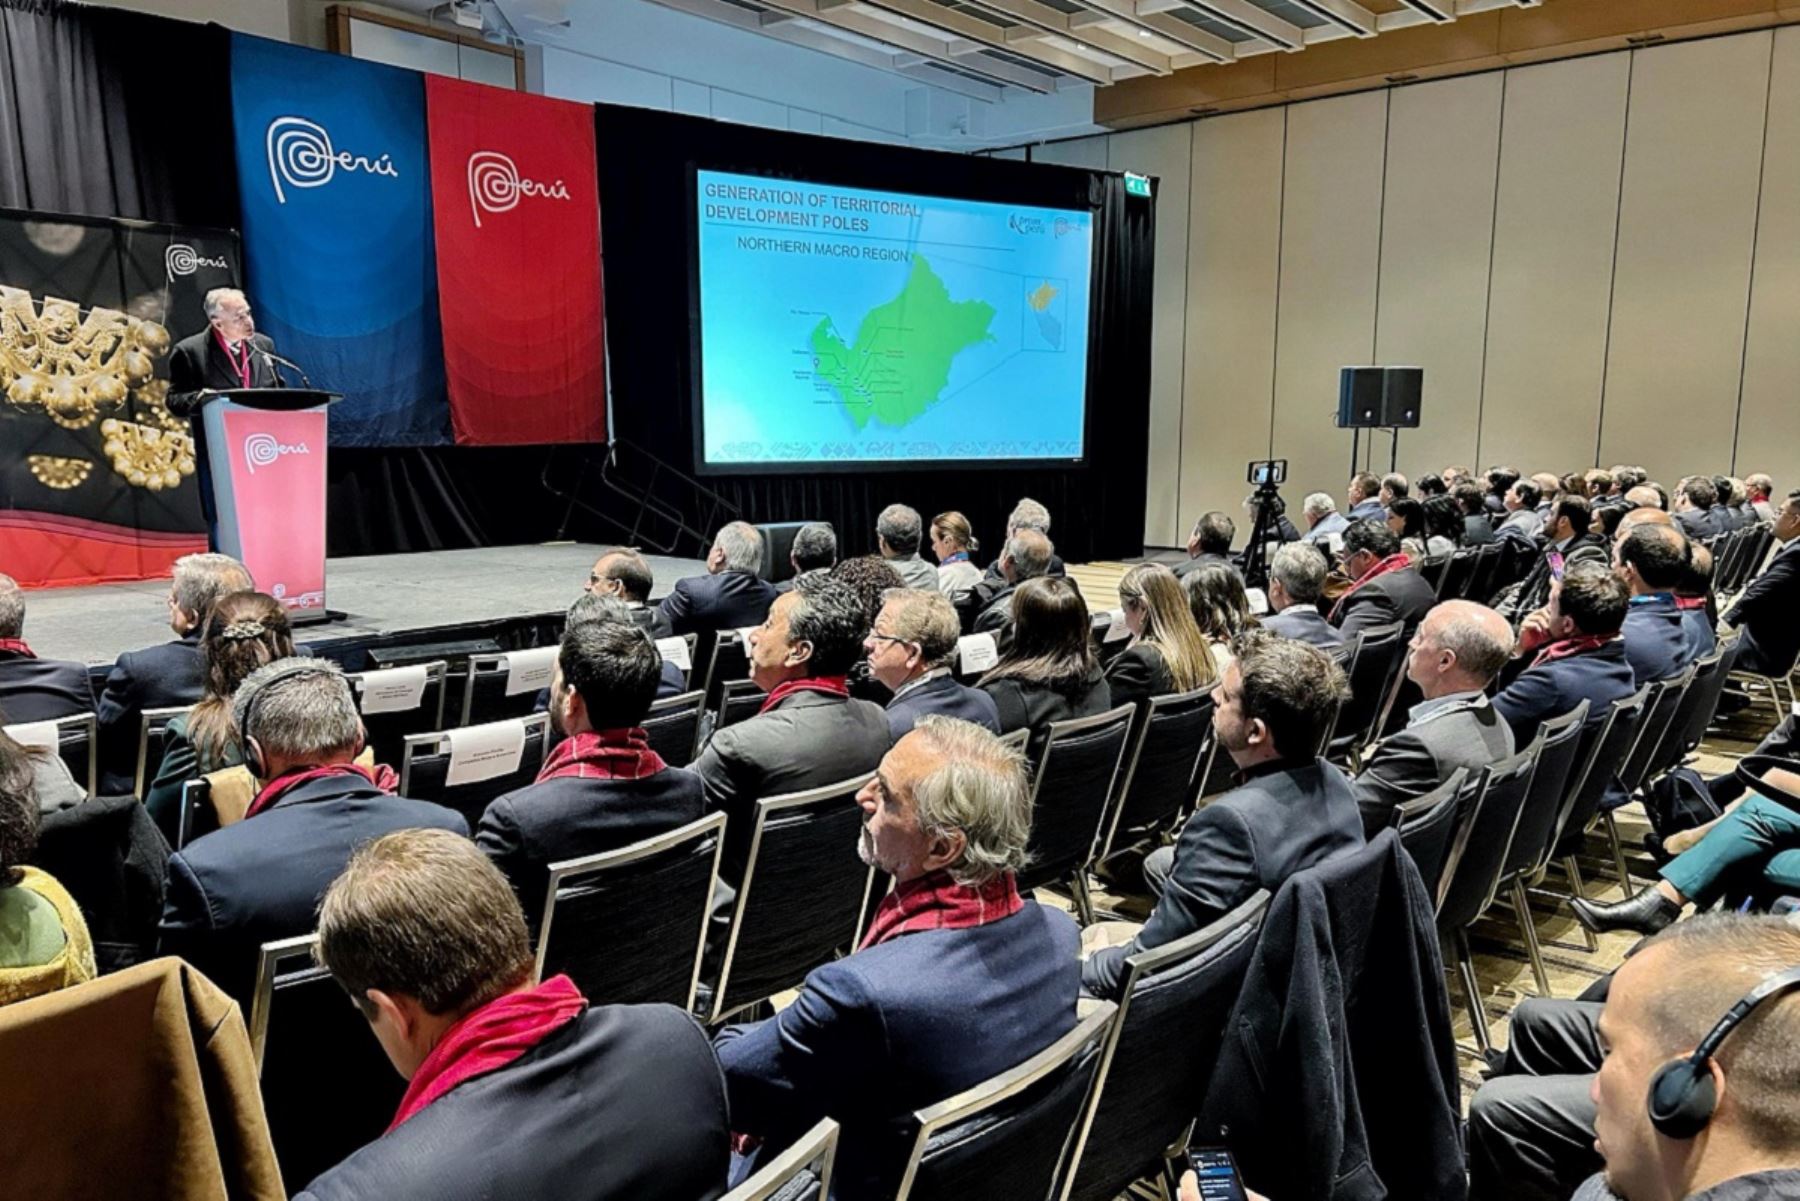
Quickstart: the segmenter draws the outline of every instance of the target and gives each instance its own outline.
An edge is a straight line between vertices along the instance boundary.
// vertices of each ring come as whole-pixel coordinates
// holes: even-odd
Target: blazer
[[[1207,552],[1192,557],[1172,565],[1172,570],[1178,578],[1184,577],[1205,566],[1216,564],[1240,570],[1237,563],[1228,555]]]
[[[1378,576],[1343,597],[1336,623],[1341,636],[1346,642],[1365,629],[1398,621],[1403,623],[1403,641],[1409,640],[1426,615],[1437,603],[1435,591],[1414,568],[1408,567]]]
[[[906,934],[815,969],[807,976],[795,1001],[772,1019],[723,1030],[715,1043],[725,1072],[735,1130],[765,1138],[764,1154],[776,1153],[826,1115],[842,1125],[832,1194],[845,1200],[893,1196],[911,1139],[910,1114],[1016,1066],[1074,1028],[1079,984],[1079,932],[1069,915],[1027,900],[1019,913],[973,928],[929,930]]]
[[[33,658],[17,652],[0,651],[0,711],[8,725],[50,720],[94,711],[96,704],[86,666],[76,662]]]
[[[267,811],[204,836],[170,857],[160,936],[160,953],[185,958],[249,1010],[260,946],[266,942],[309,933],[316,928],[318,902],[357,846],[388,832],[411,828],[442,828],[466,835],[469,828],[460,813],[437,804],[391,796],[359,776],[333,776],[306,782],[293,788]]]
[[[963,685],[947,674],[906,689],[887,703],[886,713],[891,739],[896,743],[913,729],[919,719],[929,715],[940,715],[972,722],[999,735],[1001,728],[997,708],[992,697],[979,689]]]
[[[705,815],[704,787],[698,775],[680,768],[671,767],[639,779],[559,777],[531,784],[492,800],[479,822],[475,842],[505,875],[518,896],[535,943],[547,898],[550,866],[558,862],[614,850],[670,831]]]
[[[1066,567],[1063,560],[1053,551],[1050,557],[1049,565],[1044,574],[1055,576],[1061,576],[1066,574]],[[1000,565],[1000,556],[996,556],[983,571],[983,578],[990,580],[1003,580],[1004,577]]]
[[[1152,643],[1138,642],[1129,646],[1109,663],[1104,673],[1110,696],[1109,708],[1128,703],[1142,707],[1152,697],[1170,694],[1176,691],[1172,676],[1160,649]]]
[[[1334,511],[1322,518],[1300,539],[1318,545],[1329,554],[1335,547],[1335,542],[1340,542],[1350,523],[1343,514]]]
[[[1467,546],[1478,546],[1493,542],[1496,538],[1490,517],[1484,515],[1464,515],[1462,545]]]
[[[1682,651],[1684,662],[1692,662],[1712,654],[1717,645],[1717,634],[1713,620],[1708,616],[1708,607],[1678,608],[1683,636]]]
[[[719,1063],[695,1019],[670,1005],[592,1006],[515,1059],[494,1070],[465,1081],[307,1185],[295,1201],[478,1201],[494,1197],[513,1201],[710,1201],[725,1194],[730,1152],[730,1126]]]
[[[1591,730],[1604,722],[1612,704],[1635,693],[1637,686],[1622,640],[1616,638],[1599,647],[1524,670],[1494,697],[1493,707],[1512,729],[1514,747],[1526,747],[1536,736],[1543,722],[1573,711],[1584,699],[1590,703],[1587,725]]]
[[[1685,657],[1689,638],[1671,593],[1632,597],[1621,631],[1626,657],[1632,668],[1637,686],[1665,679],[1685,669],[1692,660]]]
[[[1320,614],[1316,604],[1305,605],[1292,605],[1278,613],[1268,615],[1261,619],[1262,628],[1276,635],[1331,650],[1345,644],[1344,635]]]
[[[764,621],[777,594],[775,586],[750,572],[732,569],[713,574],[684,578],[676,581],[669,595],[661,601],[658,610],[672,634],[701,633],[759,625]]]
[[[1379,499],[1369,498],[1351,507],[1348,512],[1348,522],[1353,523],[1364,520],[1385,520],[1386,514],[1386,507]]]
[[[101,776],[100,792],[105,796],[134,792],[136,757],[143,709],[191,706],[202,698],[204,682],[198,628],[175,641],[120,655],[107,678],[96,706]]]
[[[627,602],[632,619],[655,639],[671,637],[674,633],[668,619],[660,609],[636,602]]]
[[[210,525],[216,520],[205,429],[201,414],[200,393],[203,389],[220,390],[239,389],[246,385],[222,348],[210,325],[176,343],[170,357],[167,408],[176,417],[191,418],[188,429],[195,443],[195,460],[203,514]],[[280,387],[282,383],[276,365],[264,356],[275,351],[270,336],[258,332],[249,339],[256,352],[250,354],[250,388]]]
[[[1321,758],[1289,765],[1267,764],[1235,789],[1197,811],[1184,825],[1175,847],[1173,862],[1163,893],[1143,928],[1127,945],[1100,950],[1086,960],[1082,973],[1083,988],[1097,997],[1117,997],[1125,974],[1125,960],[1140,951],[1169,943],[1206,926],[1246,900],[1259,888],[1275,892],[1290,875],[1363,845],[1363,833],[1352,784],[1340,769]]]
[[[1742,630],[1735,670],[1778,676],[1790,671],[1800,653],[1800,623],[1793,618],[1800,605],[1800,538],[1788,543],[1744,590],[1724,621]]]
[[[1715,510],[1686,509],[1673,511],[1671,515],[1677,527],[1691,540],[1704,540],[1725,531],[1720,525]]]
[[[1553,582],[1550,559],[1550,553],[1561,553],[1566,568],[1587,564],[1611,567],[1611,547],[1607,540],[1594,535],[1583,533],[1571,539],[1566,547],[1560,549],[1553,544],[1545,547],[1516,593],[1510,614],[1523,616],[1547,603]]]
[[[1097,669],[1070,691],[1059,691],[1048,686],[1013,678],[1006,678],[980,683],[979,687],[994,698],[1003,734],[1025,727],[1039,733],[1048,722],[1098,715],[1113,708],[1109,683],[1103,674]]]
[[[1471,700],[1448,702],[1421,714],[1417,705],[1407,726],[1378,745],[1354,783],[1358,804],[1362,811],[1366,830],[1377,830],[1388,824],[1393,807],[1431,792],[1462,767],[1476,772],[1513,754],[1515,745],[1512,729],[1484,695]]]
[[[167,726],[163,757],[160,768],[152,779],[146,781],[143,804],[172,847],[176,839],[182,793],[187,782],[218,770],[243,764],[244,760],[240,744],[232,742],[218,761],[201,762],[188,733],[189,713],[172,718]]]
[[[938,569],[935,565],[927,563],[916,552],[909,555],[886,559],[885,562],[897,572],[907,588],[929,591],[939,591]]]

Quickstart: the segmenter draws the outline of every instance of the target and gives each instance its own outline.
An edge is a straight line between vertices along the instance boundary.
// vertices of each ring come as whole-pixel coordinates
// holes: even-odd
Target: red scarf
[[[793,679],[785,681],[772,690],[758,711],[759,715],[768,712],[789,696],[805,691],[819,692],[841,697],[848,697],[847,675],[838,675]]]
[[[1544,645],[1531,662],[1530,667],[1534,668],[1554,661],[1595,650],[1613,641],[1618,635],[1599,635],[1577,634]]]
[[[460,1084],[508,1065],[587,1009],[588,1002],[566,975],[559,975],[534,988],[503,996],[469,1013],[451,1026],[413,1074],[388,1133]]]
[[[860,948],[864,950],[903,935],[928,930],[973,928],[1017,914],[1024,906],[1012,872],[1005,873],[978,887],[956,883],[946,869],[925,874],[897,887],[882,900]]]
[[[17,654],[27,658],[36,659],[35,655],[26,642],[21,638],[0,639],[0,652],[8,652]]]
[[[1707,597],[1686,597],[1676,596],[1675,603],[1677,610],[1684,611],[1703,609],[1707,606]]]
[[[557,778],[576,778],[634,780],[646,778],[664,770],[666,764],[659,754],[648,746],[646,731],[640,727],[578,733],[561,741],[547,758],[537,778],[538,783]]]
[[[379,763],[372,769],[353,763],[320,766],[286,773],[268,782],[257,795],[244,814],[246,818],[253,817],[277,804],[282,797],[300,785],[319,779],[341,776],[358,775],[386,793],[392,793],[398,788],[398,777],[391,767]]]
[[[227,340],[216,326],[213,330],[217,342],[244,388],[249,389],[252,385],[251,350],[249,339],[241,342],[241,362],[237,355],[233,353]]]
[[[1338,598],[1327,619],[1334,624],[1338,621],[1346,599],[1366,583],[1382,575],[1408,567],[1411,561],[1409,556],[1402,552],[1383,558],[1361,576]]]

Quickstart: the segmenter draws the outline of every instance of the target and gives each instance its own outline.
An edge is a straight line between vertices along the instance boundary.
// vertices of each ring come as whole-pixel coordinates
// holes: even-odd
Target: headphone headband
[[[1800,987],[1800,966],[1766,977],[1721,1017],[1690,1055],[1666,1063],[1651,1077],[1647,1109],[1654,1129],[1672,1139],[1691,1139],[1700,1133],[1711,1120],[1717,1104],[1716,1088],[1708,1066],[1729,1034],[1767,1000]]]

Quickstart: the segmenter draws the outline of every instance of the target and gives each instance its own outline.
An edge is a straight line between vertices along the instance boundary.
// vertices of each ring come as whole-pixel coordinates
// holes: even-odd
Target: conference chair
[[[703,714],[704,692],[696,690],[654,701],[642,723],[650,745],[669,766],[686,767],[695,759]]]
[[[458,724],[464,726],[483,724],[511,717],[523,717],[533,713],[538,693],[549,685],[559,647],[551,645],[529,649],[471,656],[469,663]]]
[[[1418,564],[1417,571],[1426,583],[1432,587],[1435,595],[1440,593],[1451,562],[1455,556],[1451,554],[1428,555]]]
[[[859,939],[875,870],[853,851],[863,826],[863,811],[855,796],[872,775],[863,775],[837,784],[758,800],[746,866],[733,898],[728,928],[723,935],[724,953],[707,1011],[707,1025],[717,1025],[740,1010],[798,985],[810,970],[853,948]]]
[[[219,828],[218,815],[211,799],[210,784],[203,776],[186,781],[183,786],[177,818],[177,827],[174,849],[181,850],[200,837]]]
[[[172,720],[189,712],[189,708],[184,706],[147,709],[141,713],[135,776],[134,796],[143,798],[149,785],[153,783],[160,772],[167,743],[167,727]]]
[[[316,933],[262,944],[249,1021],[251,1044],[272,1139],[283,1177],[295,1190],[382,1135],[396,1111],[407,1085],[388,1061],[363,1014],[313,956]]]
[[[1501,889],[1505,889],[1524,938],[1532,970],[1541,996],[1554,996],[1528,900],[1527,882],[1543,873],[1554,851],[1558,819],[1563,808],[1569,777],[1575,765],[1590,707],[1585,699],[1573,711],[1542,723],[1533,748],[1536,764],[1501,872]]]
[[[1376,737],[1404,668],[1406,645],[1403,623],[1396,622],[1369,628],[1358,634],[1347,672],[1351,696],[1341,707],[1327,747],[1327,758],[1347,760],[1355,771],[1361,771],[1363,753]]]
[[[1479,559],[1479,547],[1457,550],[1450,558],[1437,582],[1436,595],[1439,600],[1458,599],[1466,593]]]
[[[840,1128],[835,1121],[827,1118],[822,1120],[798,1140],[726,1195],[721,1201],[822,1201],[830,1195],[831,1175]]]
[[[346,674],[366,731],[367,743],[378,763],[393,764],[401,761],[406,737],[442,729],[448,665],[441,659],[422,664]]]
[[[1485,602],[1494,593],[1493,582],[1496,577],[1502,555],[1508,552],[1504,541],[1494,541],[1477,548],[1475,560],[1464,583],[1460,598]]]
[[[1209,689],[1152,697],[1137,718],[1097,858],[1098,862],[1171,826],[1188,801],[1197,775],[1211,745],[1213,704]]]
[[[1462,828],[1475,812],[1485,782],[1485,774],[1459,768],[1437,788],[1426,794],[1395,807],[1389,812],[1389,820],[1398,830],[1402,844],[1414,861],[1436,910],[1440,906],[1450,872],[1452,852]],[[1369,837],[1380,831],[1366,831]]]
[[[1155,1175],[1184,1149],[1194,1117],[1204,1100],[1208,1076],[1219,1052],[1229,1018],[1254,951],[1270,893],[1260,889],[1244,903],[1196,933],[1128,957],[1119,1008],[1102,1053],[1091,1100],[1085,1110],[1056,1201],[1110,1201],[1139,1179]]]
[[[1032,781],[1032,817],[1027,866],[1019,875],[1018,886],[1022,892],[1053,883],[1068,884],[1080,922],[1088,926],[1095,918],[1085,874],[1094,862],[1136,712],[1136,706],[1126,703],[1103,714],[1048,723]]]
[[[1636,796],[1650,779],[1655,755],[1671,726],[1684,694],[1695,675],[1696,667],[1691,665],[1684,671],[1648,686],[1651,691],[1629,751],[1618,772],[1618,781],[1626,797]],[[1634,891],[1614,811],[1604,808],[1601,815],[1618,880],[1628,895]]]
[[[537,979],[566,973],[593,1004],[669,1003],[691,1011],[698,986],[713,892],[718,874],[726,815],[720,811],[664,834],[619,849],[552,864],[537,944]]]
[[[10,724],[4,727],[5,733],[22,745],[54,749],[68,768],[71,775],[91,797],[97,790],[97,720],[94,713],[88,712],[40,722]]]
[[[655,644],[663,660],[675,662],[682,672],[684,689],[692,687],[697,667],[696,656],[698,641],[698,634],[691,631],[686,634],[655,639]]]
[[[507,719],[467,728],[409,736],[405,739],[398,794],[414,799],[432,802],[461,812],[473,831],[490,801],[506,793],[534,782],[546,756],[549,727],[545,713],[528,717]],[[516,757],[506,752],[515,739],[519,749]]]
[[[1021,728],[999,736],[999,742],[1003,747],[1023,754],[1028,746],[1031,732],[1030,728]]]
[[[727,680],[722,687],[715,729],[722,729],[757,715],[768,698],[768,694],[749,679],[735,680]]]
[[[722,630],[717,632],[704,652],[706,669],[701,686],[706,695],[706,710],[717,711],[720,705],[725,682],[729,680],[747,680],[749,673],[748,647],[740,630]]]
[[[1028,1201],[1049,1198],[1071,1150],[1077,1124],[1097,1074],[1103,1046],[1119,1007],[1111,1001],[1100,1003],[1067,1034],[1023,1063],[964,1092],[914,1114],[917,1133],[894,1201],[966,1201],[970,1198],[1000,1196]]]
[[[1737,651],[1737,643],[1735,639],[1694,663],[1692,678],[1652,759],[1648,783],[1680,767],[1688,756],[1697,751],[1714,716]]]

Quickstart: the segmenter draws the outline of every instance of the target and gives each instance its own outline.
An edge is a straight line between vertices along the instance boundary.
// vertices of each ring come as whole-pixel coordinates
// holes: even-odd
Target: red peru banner
[[[440,310],[455,442],[480,445],[597,441],[606,438],[598,202],[593,107],[429,75],[425,76]]]

